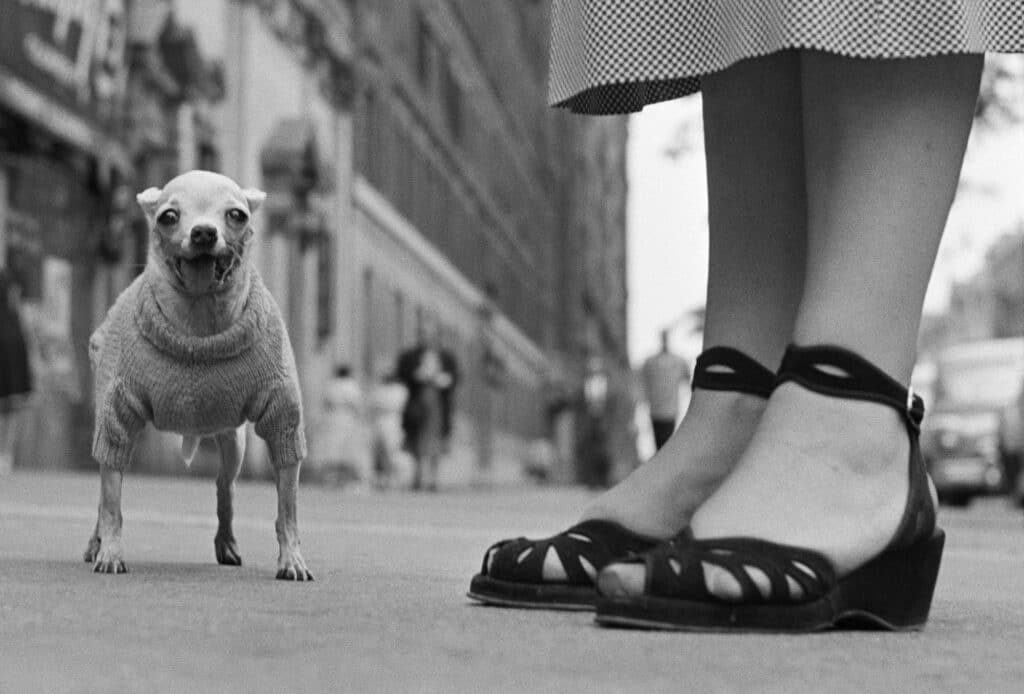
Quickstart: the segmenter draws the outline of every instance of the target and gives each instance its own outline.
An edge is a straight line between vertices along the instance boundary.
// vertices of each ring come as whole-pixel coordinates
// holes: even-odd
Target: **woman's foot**
[[[591,607],[597,596],[594,583],[599,571],[612,561],[653,548],[659,541],[671,538],[685,528],[695,508],[714,491],[729,473],[755,428],[767,400],[759,396],[737,392],[696,389],[681,426],[659,452],[618,485],[602,494],[585,510],[580,523],[552,537],[541,540],[518,539],[499,542],[486,552],[481,571],[471,582],[469,596],[483,602],[502,605],[572,609]]]
[[[574,609],[591,608],[598,597],[595,582],[599,572],[611,562],[648,551],[685,528],[693,512],[725,478],[754,431],[775,379],[774,373],[734,348],[710,347],[698,357],[694,379],[694,394],[682,424],[659,453],[617,486],[601,495],[586,509],[581,522],[551,537],[541,539],[517,538],[500,541],[486,551],[480,572],[472,578],[468,596],[481,602],[510,606]]]
[[[815,393],[793,382],[777,387],[745,452],[741,455],[731,475],[693,515],[689,525],[695,538],[750,537],[817,551],[828,559],[841,577],[882,551],[895,534],[907,504],[909,445],[906,425],[892,408],[875,403],[831,397]],[[600,577],[603,592],[638,597],[644,590],[646,569],[642,563],[611,564]],[[709,565],[705,577],[709,591],[722,598],[737,598],[741,593],[738,581],[727,571]]]
[[[612,520],[639,534],[662,539],[673,537],[687,526],[695,510],[715,491],[730,472],[752,436],[766,404],[765,398],[744,393],[696,388],[693,393],[688,410],[676,432],[655,455],[618,484],[600,495],[583,511],[582,520],[597,519]]]

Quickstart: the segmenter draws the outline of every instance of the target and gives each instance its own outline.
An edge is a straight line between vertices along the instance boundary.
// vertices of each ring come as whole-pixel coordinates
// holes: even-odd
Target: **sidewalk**
[[[995,499],[941,515],[949,538],[929,627],[921,633],[840,632],[803,636],[720,635],[637,632],[594,627],[588,614],[509,610],[474,606],[463,595],[488,543],[509,535],[546,533],[570,523],[588,498],[578,490],[517,488],[416,495],[405,493],[355,494],[308,487],[301,489],[299,514],[304,553],[317,580],[309,585],[275,581],[274,490],[269,484],[241,483],[237,495],[236,532],[246,565],[240,568],[219,567],[213,558],[214,492],[213,481],[128,477],[124,489],[126,576],[94,575],[80,557],[94,520],[98,479],[92,475],[15,473],[0,480],[0,692],[460,692],[1019,692],[1024,684],[1024,521]]]

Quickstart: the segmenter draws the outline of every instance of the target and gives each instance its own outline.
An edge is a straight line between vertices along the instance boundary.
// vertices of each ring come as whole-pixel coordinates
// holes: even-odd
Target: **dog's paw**
[[[242,560],[234,537],[222,537],[219,535],[214,538],[215,555],[219,564],[238,566],[242,565]]]
[[[303,581],[313,581],[314,577],[307,567],[303,558],[298,550],[291,550],[287,555],[283,555],[279,560],[276,578],[280,580]]]
[[[83,558],[86,563],[92,563],[95,561],[100,549],[100,541],[98,537],[94,536],[89,539],[86,549],[83,554]]]
[[[93,561],[93,573],[120,574],[124,574],[128,573],[128,569],[123,559],[121,551],[119,547],[109,547],[100,545]]]

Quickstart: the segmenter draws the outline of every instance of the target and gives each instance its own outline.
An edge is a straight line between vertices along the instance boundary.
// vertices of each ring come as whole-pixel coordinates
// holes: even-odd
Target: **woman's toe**
[[[598,590],[601,595],[612,598],[632,598],[641,596],[644,592],[646,575],[646,566],[642,563],[612,563],[604,568],[598,575],[597,584]]]

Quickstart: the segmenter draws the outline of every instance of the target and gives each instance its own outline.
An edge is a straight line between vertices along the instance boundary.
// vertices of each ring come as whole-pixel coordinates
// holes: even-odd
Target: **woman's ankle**
[[[688,411],[676,432],[656,454],[616,486],[597,497],[584,511],[581,520],[596,519],[613,520],[638,533],[664,538],[673,536],[685,528],[697,507],[716,490],[732,470],[756,428],[767,401],[752,395],[727,391],[707,391],[698,389],[694,391]]]
[[[886,405],[860,400],[851,400],[816,394],[793,382],[780,385],[774,394],[763,424],[768,430],[792,431],[794,420],[812,425],[799,427],[809,438],[802,441],[807,446],[814,446],[818,455],[825,456],[834,464],[841,464],[860,474],[870,475],[887,470],[894,464],[905,465],[909,452],[909,441],[906,425],[897,413]]]

